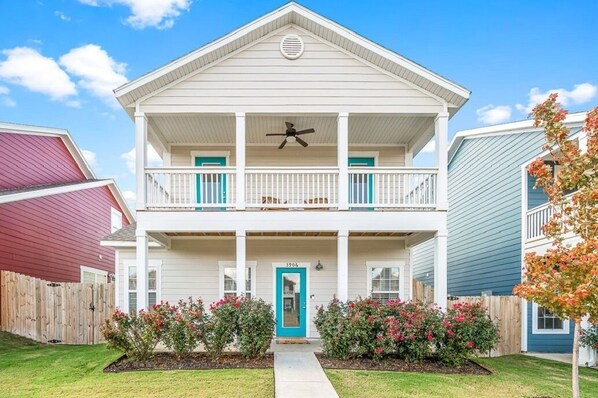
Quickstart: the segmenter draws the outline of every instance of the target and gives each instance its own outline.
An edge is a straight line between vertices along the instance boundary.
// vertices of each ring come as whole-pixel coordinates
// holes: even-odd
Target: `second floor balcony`
[[[341,178],[339,169],[334,167],[248,167],[244,169],[244,180],[239,185],[237,168],[224,167],[162,167],[145,169],[147,210],[185,210],[189,211],[250,210],[272,211],[281,210],[337,210],[345,205],[352,210],[417,209],[434,209],[436,205],[436,185],[437,168],[388,167],[350,167],[345,178]]]

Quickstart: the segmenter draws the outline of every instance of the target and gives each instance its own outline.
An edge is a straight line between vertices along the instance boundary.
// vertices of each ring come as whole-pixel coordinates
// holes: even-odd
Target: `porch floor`
[[[322,351],[321,341],[318,339],[306,339],[310,344],[281,344],[277,343],[278,338],[273,338],[269,351],[274,353],[281,352],[288,352],[311,353],[321,353]]]

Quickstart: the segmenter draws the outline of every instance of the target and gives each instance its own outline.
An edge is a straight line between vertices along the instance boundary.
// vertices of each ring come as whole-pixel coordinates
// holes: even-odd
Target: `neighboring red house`
[[[91,282],[109,281],[114,273],[114,249],[100,246],[100,239],[134,221],[134,217],[113,180],[109,179],[97,179],[67,131],[59,129],[0,123],[0,270],[8,270],[52,281],[63,282]]]

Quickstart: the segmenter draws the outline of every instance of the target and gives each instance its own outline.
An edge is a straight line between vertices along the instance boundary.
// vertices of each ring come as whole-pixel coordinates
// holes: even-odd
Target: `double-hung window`
[[[400,261],[394,262],[373,262],[367,261],[368,295],[373,299],[385,302],[389,300],[403,298],[403,291],[402,286],[404,283],[403,274],[404,262]]]
[[[80,279],[81,277],[81,283],[107,283],[107,277],[108,273],[102,270],[90,267],[84,266],[80,266],[81,274]]]
[[[534,303],[532,305],[532,315],[533,319],[532,326],[532,334],[569,334],[569,320],[563,320],[557,317],[548,310]]]
[[[149,307],[160,302],[160,266],[159,262],[150,261],[148,268],[147,282],[148,286],[148,292],[147,303]],[[133,311],[137,309],[137,285],[138,281],[137,266],[133,263],[132,263],[125,267],[127,279],[126,286],[126,307],[129,312]]]
[[[116,209],[115,208],[111,208],[111,233],[113,233],[121,229],[122,227],[122,213]]]
[[[222,261],[219,263],[220,269],[220,279],[219,283],[220,287],[220,297],[233,297],[237,295],[237,276],[236,263],[234,262]],[[256,266],[256,262],[247,262],[245,272],[245,285],[243,290],[247,298],[254,297],[256,296],[255,288],[256,276],[255,272]]]

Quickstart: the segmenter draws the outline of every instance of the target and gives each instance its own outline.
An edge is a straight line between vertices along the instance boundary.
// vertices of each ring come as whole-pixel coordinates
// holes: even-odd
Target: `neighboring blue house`
[[[521,281],[523,252],[532,250],[541,252],[549,244],[541,234],[542,217],[546,217],[546,197],[540,189],[533,189],[534,182],[527,174],[526,165],[543,153],[542,146],[545,141],[543,130],[533,128],[533,120],[518,122],[458,132],[449,147],[448,196],[449,200],[448,223],[448,293],[455,296],[498,295],[511,295],[514,286]],[[528,302],[528,312],[522,315],[522,350],[541,352],[571,352],[573,323],[556,318],[542,308]],[[411,260],[413,277],[427,284],[433,285],[433,241],[427,241],[411,249]],[[569,114],[565,124],[574,132],[581,129],[586,113]]]

